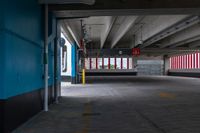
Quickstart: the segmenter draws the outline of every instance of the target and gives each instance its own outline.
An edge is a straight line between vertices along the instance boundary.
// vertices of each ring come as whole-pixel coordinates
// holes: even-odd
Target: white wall
[[[65,38],[66,43],[65,44],[67,47],[67,55],[64,57],[68,59],[66,59],[65,58],[65,62],[67,60],[67,72],[61,72],[61,75],[64,76],[71,76],[71,67],[72,69],[71,61],[71,44],[69,42],[63,34],[61,34],[61,37]],[[62,48],[61,50],[61,58],[62,56]],[[61,59],[61,63],[62,65],[62,61]],[[61,69],[62,71],[62,67],[61,65]]]

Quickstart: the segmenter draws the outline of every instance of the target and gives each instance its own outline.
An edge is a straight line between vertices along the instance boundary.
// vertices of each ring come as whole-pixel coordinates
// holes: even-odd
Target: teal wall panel
[[[5,63],[5,70],[4,68],[5,73],[6,73],[4,78],[6,79],[4,88],[6,97],[9,97],[28,92],[35,90],[33,89],[38,89],[43,87],[43,81],[42,77],[43,71],[43,64],[42,59],[43,53],[41,48],[36,45],[30,43],[25,40],[23,40],[12,34],[6,33],[5,34],[5,55],[6,58]]]
[[[4,10],[5,18],[5,29],[15,33],[25,38],[30,41],[32,41],[39,45],[41,45],[41,42],[43,39],[43,15],[42,7],[38,5],[38,1],[36,0],[2,0],[4,1],[3,4],[5,8]]]
[[[43,11],[41,6],[39,5],[37,0],[3,0],[0,5],[4,7],[0,9],[4,15],[0,17],[1,21],[0,22],[0,64],[1,62],[0,69],[1,74],[0,79],[0,99],[7,99],[7,98],[26,93],[39,89],[44,88],[44,83],[43,76],[44,72],[43,65],[43,51],[44,53],[43,44],[43,36],[44,32],[43,17]],[[54,68],[53,70],[54,64],[53,66],[54,61],[53,59],[54,53],[52,45],[54,45],[53,40],[49,47],[49,85],[53,85]],[[55,19],[52,15],[49,20],[52,27],[56,27]],[[50,31],[55,35],[53,28]]]
[[[4,63],[5,59],[4,52],[4,45],[2,45],[4,42],[4,35],[0,29],[0,43],[1,41],[0,46],[0,99],[4,99],[4,88],[3,90],[4,86],[4,81],[5,83],[4,78],[4,74],[5,76],[4,71],[5,67]]]

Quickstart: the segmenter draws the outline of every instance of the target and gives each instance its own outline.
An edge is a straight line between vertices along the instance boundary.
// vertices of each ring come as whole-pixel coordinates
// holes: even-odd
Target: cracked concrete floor
[[[177,77],[88,77],[87,82],[88,84],[84,86],[80,85],[75,85],[63,84],[62,91],[62,97],[59,104],[51,105],[49,113],[42,112],[14,132],[15,133],[200,133],[200,79]]]

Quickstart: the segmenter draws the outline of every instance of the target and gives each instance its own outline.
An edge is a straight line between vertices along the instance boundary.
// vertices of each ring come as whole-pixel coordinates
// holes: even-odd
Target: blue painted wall
[[[41,7],[38,4],[37,0],[4,0],[0,2],[0,3],[4,8],[0,9],[4,15],[4,16],[0,22],[0,63],[1,61],[0,70],[1,75],[0,78],[0,99],[6,99],[10,97],[22,94],[33,91],[37,89],[44,88],[44,82],[42,77],[44,72],[43,67],[43,21],[42,23],[43,18],[42,14],[43,14]],[[50,45],[49,52],[49,73],[50,77],[49,81],[51,86],[53,83],[53,50]]]

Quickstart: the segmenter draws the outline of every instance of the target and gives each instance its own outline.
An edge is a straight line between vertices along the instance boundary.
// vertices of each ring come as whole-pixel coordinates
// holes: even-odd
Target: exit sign
[[[142,53],[141,52],[140,48],[133,48],[132,51],[132,55],[134,56],[138,56]]]

